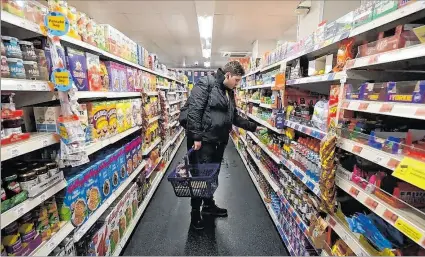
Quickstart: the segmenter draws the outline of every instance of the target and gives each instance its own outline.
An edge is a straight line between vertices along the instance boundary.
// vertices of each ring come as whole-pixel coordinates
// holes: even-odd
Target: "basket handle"
[[[189,158],[190,154],[194,151],[193,147],[190,149],[189,150],[184,157],[185,166],[188,167],[189,163]]]

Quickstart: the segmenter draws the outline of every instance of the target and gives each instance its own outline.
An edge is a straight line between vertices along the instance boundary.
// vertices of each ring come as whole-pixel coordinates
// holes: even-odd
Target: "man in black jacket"
[[[233,90],[240,82],[245,73],[243,68],[238,61],[233,61],[226,64],[223,70],[219,68],[215,77],[208,75],[200,79],[196,84],[192,90],[188,101],[187,124],[186,128],[187,138],[187,149],[194,148],[194,152],[189,158],[191,163],[221,163],[222,161],[225,148],[228,142],[229,134],[232,128],[232,124],[252,132],[257,131],[257,125],[239,116],[236,109],[234,94]],[[217,206],[213,198],[192,198],[191,203],[192,209],[191,213],[192,221],[192,226],[196,229],[203,229],[204,225],[201,215],[200,208],[203,202],[202,214],[223,217],[227,217],[227,210]]]

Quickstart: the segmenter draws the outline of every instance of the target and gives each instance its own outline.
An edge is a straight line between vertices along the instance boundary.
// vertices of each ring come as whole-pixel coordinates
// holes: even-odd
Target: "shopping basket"
[[[201,164],[189,164],[188,156],[192,153],[193,149],[190,149],[184,157],[184,163],[179,163],[175,169],[171,172],[167,178],[171,183],[173,187],[176,197],[196,197],[211,198],[216,190],[218,186],[218,171],[221,164],[213,164],[209,163]]]

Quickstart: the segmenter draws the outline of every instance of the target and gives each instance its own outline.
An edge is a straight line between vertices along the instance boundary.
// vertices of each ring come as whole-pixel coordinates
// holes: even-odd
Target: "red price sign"
[[[362,147],[357,145],[354,145],[352,149],[352,152],[358,154],[360,154],[362,150]]]
[[[394,169],[399,165],[399,161],[395,159],[391,158],[388,162],[387,165],[388,167]]]
[[[425,116],[425,108],[417,108],[416,113],[415,111],[415,116]]]
[[[351,102],[346,101],[344,103],[343,101],[342,108],[344,109],[348,108],[348,107],[350,103]]]
[[[374,64],[378,62],[378,59],[379,55],[374,55],[370,57],[368,61],[368,64]]]
[[[385,220],[392,224],[394,224],[398,218],[398,216],[389,210],[388,209],[384,212],[383,216]]]
[[[333,228],[336,224],[336,223],[334,219],[333,218],[329,218],[329,223]]]
[[[378,202],[377,202],[371,198],[369,197],[368,197],[365,202],[365,204],[373,210],[375,210],[377,208],[378,204]]]
[[[355,197],[357,197],[359,193],[359,189],[358,191],[355,187],[351,187],[349,191],[350,193],[351,194]]]
[[[380,109],[379,112],[391,112],[394,106],[393,104],[382,104]]]
[[[367,109],[369,105],[369,103],[361,103],[358,108],[358,110],[367,110]]]

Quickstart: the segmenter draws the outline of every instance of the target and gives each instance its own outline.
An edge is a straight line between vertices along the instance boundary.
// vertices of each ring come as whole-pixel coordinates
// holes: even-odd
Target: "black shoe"
[[[204,222],[201,216],[201,214],[199,210],[192,210],[191,213],[191,225],[194,229],[199,230],[205,229],[204,228]]]
[[[202,210],[202,214],[206,215],[210,215],[218,217],[226,217],[228,216],[227,209],[221,208],[219,208],[215,203],[213,199],[209,205],[207,205],[206,206],[205,201]]]

